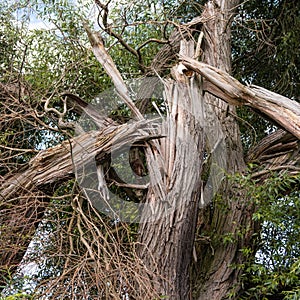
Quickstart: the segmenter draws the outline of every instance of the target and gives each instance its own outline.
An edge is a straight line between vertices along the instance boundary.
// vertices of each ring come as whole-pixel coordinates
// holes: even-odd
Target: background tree
[[[143,147],[162,147],[161,135],[147,128],[145,122],[126,123],[131,111],[124,105],[111,107],[103,120],[90,111],[101,111],[100,107],[88,106],[86,102],[103,90],[118,77],[118,71],[102,58],[109,54],[125,78],[157,74],[168,79],[170,67],[177,64],[180,41],[185,39],[202,46],[197,56],[208,65],[231,73],[230,37],[233,42],[233,74],[243,82],[258,84],[296,99],[299,95],[299,74],[295,67],[299,61],[297,32],[299,20],[296,6],[284,1],[261,3],[212,1],[206,3],[124,3],[115,8],[111,5],[98,2],[100,33],[106,38],[104,47],[90,31],[90,37],[95,54],[111,77],[107,77],[89,50],[87,40],[81,25],[85,6],[79,8],[67,3],[31,4],[30,8],[56,25],[57,30],[26,31],[26,17],[22,27],[14,27],[8,13],[2,29],[3,67],[6,71],[1,81],[2,138],[1,238],[1,285],[5,288],[11,281],[16,283],[10,290],[6,288],[5,295],[22,289],[22,269],[16,270],[35,231],[34,245],[25,257],[28,263],[34,261],[38,266],[29,292],[37,299],[43,294],[54,299],[66,297],[117,299],[124,297],[149,299],[165,295],[178,299],[196,298],[209,299],[265,297],[277,299],[298,297],[299,276],[298,247],[299,212],[298,174],[299,156],[297,127],[289,133],[276,127],[283,126],[278,109],[271,115],[260,106],[255,106],[247,97],[253,90],[258,97],[267,92],[254,87],[242,90],[244,94],[233,95],[229,87],[241,88],[224,73],[188,59],[187,53],[180,58],[189,71],[200,72],[203,77],[204,98],[208,119],[206,129],[216,135],[216,140],[203,142],[201,112],[194,98],[188,97],[190,74],[175,73],[174,91],[180,84],[180,105],[190,111],[197,111],[195,127],[199,130],[190,131],[193,118],[184,114],[170,115],[171,129],[186,123],[185,132],[176,142],[181,143],[187,133],[192,134],[194,144],[200,143],[192,163],[200,172],[187,166],[184,173],[180,162],[191,157],[191,147],[174,149],[175,161],[167,160],[162,151],[158,154],[140,151],[141,147],[133,147],[131,158],[138,158],[143,168],[143,154],[147,158],[150,177],[158,174],[154,167],[161,155],[164,162],[174,163],[179,173],[174,173],[175,190],[168,195],[175,203],[181,188],[181,207],[155,222],[129,225],[99,213],[74,182],[70,151],[74,160],[83,149],[75,147],[80,143],[94,140],[89,132],[73,138],[74,127],[70,122],[78,119],[78,114],[84,113],[95,122],[89,129],[98,129],[99,143],[85,145],[104,167],[109,190],[127,200],[143,198],[146,204],[151,201],[151,191],[157,199],[164,200],[157,187],[164,188],[164,182],[156,186],[131,186],[116,176],[118,166],[111,164],[109,142],[113,137],[115,148],[130,142],[143,142]],[[223,133],[226,147],[224,171],[227,176],[218,192],[208,206],[197,208],[197,202],[206,197],[203,187],[211,170],[206,168],[219,140],[217,132]],[[150,114],[154,109],[148,97],[140,97],[136,104],[140,112]],[[190,172],[195,189],[187,188],[183,178]],[[135,119],[143,118],[133,106],[131,116]],[[162,112],[163,102],[158,98],[153,98]],[[297,116],[298,104],[293,102],[291,110]],[[236,111],[231,103],[245,104]],[[173,105],[171,93],[167,99],[169,107]],[[211,82],[208,70],[217,76]],[[105,100],[102,94],[94,103]],[[255,114],[244,107],[256,108]],[[146,130],[145,135],[140,135],[139,128]],[[270,73],[274,67],[282,72]],[[139,172],[131,160],[133,171]],[[214,98],[211,93],[229,102]],[[165,144],[166,150],[175,146]],[[191,94],[201,93],[201,88]],[[229,30],[233,19],[233,31]]]

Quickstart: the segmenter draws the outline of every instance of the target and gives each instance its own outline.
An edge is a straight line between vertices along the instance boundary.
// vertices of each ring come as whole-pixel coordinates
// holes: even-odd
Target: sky
[[[55,25],[52,23],[42,19],[43,18],[39,17],[36,11],[33,7],[27,6],[26,8],[18,9],[13,13],[17,21],[21,23],[25,16],[30,20],[29,23],[28,29],[30,30],[39,29],[47,29],[45,30],[55,29]],[[83,16],[87,17],[90,19],[95,19],[96,21],[96,15],[98,12],[95,8],[94,2],[90,0],[70,0],[69,2],[73,3],[74,5],[78,7],[81,13],[82,11]],[[42,5],[41,3],[40,10],[42,10]],[[0,0],[0,6],[2,1],[4,0]]]

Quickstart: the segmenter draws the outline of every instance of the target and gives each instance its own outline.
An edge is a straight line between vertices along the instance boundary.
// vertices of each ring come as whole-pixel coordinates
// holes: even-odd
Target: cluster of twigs
[[[27,167],[35,165],[35,175],[39,173],[39,165],[35,163],[36,159],[43,162],[43,150],[39,151],[38,138],[43,139],[42,130],[51,129],[43,120],[43,107],[35,105],[29,89],[22,88],[21,93],[16,83],[1,84],[1,166],[0,231],[0,288],[3,297],[20,292],[30,294],[35,299],[148,299],[158,297],[153,289],[152,270],[140,272],[144,267],[136,252],[136,227],[122,223],[117,219],[113,220],[98,212],[82,194],[72,176],[67,176],[61,181],[39,186],[30,180],[30,175],[25,175]],[[47,160],[55,155],[55,147]],[[5,194],[6,189],[9,185],[9,193]]]

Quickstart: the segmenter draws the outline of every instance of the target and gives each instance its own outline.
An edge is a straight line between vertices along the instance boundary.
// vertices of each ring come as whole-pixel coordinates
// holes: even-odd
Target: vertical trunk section
[[[168,115],[162,126],[166,137],[153,144],[147,155],[151,185],[146,202],[148,209],[144,209],[139,230],[139,245],[138,253],[148,270],[152,270],[154,274],[153,283],[157,292],[162,296],[168,296],[168,299],[189,299],[189,271],[192,253],[195,229],[198,211],[198,204],[201,192],[201,180],[200,176],[203,157],[204,138],[203,129],[204,118],[202,92],[199,78],[195,76],[188,77],[181,73],[175,68],[172,76],[176,79],[165,82],[165,96],[168,109]],[[189,55],[193,55],[194,42],[184,42],[182,48]]]
[[[216,200],[210,206],[203,209],[199,212],[198,227],[199,237],[206,237],[196,245],[198,259],[193,273],[194,289],[194,297],[200,300],[219,300],[227,298],[229,292],[238,292],[239,288],[240,269],[232,267],[243,262],[244,258],[240,249],[250,244],[253,225],[251,217],[253,208],[247,201],[241,190],[235,190],[225,180],[218,192],[218,204]],[[230,26],[235,7],[238,5],[239,1],[216,0],[208,2],[204,12],[211,19],[202,26],[205,38],[203,58],[204,62],[230,73],[231,71]],[[205,97],[208,119],[208,125],[207,130],[216,128],[211,124],[220,124],[219,129],[223,134],[227,151],[223,155],[226,161],[226,172],[230,174],[243,171],[245,167],[242,148],[238,126],[235,121],[235,108],[206,93]],[[212,116],[217,116],[218,122],[216,122]],[[209,136],[214,134],[209,132]]]

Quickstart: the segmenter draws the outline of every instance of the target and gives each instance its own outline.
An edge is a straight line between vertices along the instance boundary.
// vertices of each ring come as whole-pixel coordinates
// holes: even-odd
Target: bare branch
[[[131,99],[126,84],[125,84],[121,75],[114,63],[111,57],[107,52],[105,48],[101,37],[98,33],[94,33],[85,22],[84,27],[87,33],[95,56],[112,80],[117,91],[120,96],[125,103],[131,110],[134,119],[138,120],[142,120],[143,116],[137,108],[134,103]]]
[[[3,183],[0,188],[0,197],[6,199],[10,199],[20,192],[20,190],[36,188],[47,191],[47,187],[73,176],[74,172],[74,164],[78,167],[92,159],[95,160],[96,154],[98,159],[101,159],[98,154],[103,157],[110,152],[112,147],[116,150],[128,144],[140,141],[144,141],[162,137],[161,135],[155,135],[151,133],[152,128],[148,128],[148,121],[143,120],[135,123],[107,127],[102,132],[89,132],[74,138],[70,141],[66,141],[52,148],[41,151],[30,161],[27,168],[22,172],[18,173],[11,177],[4,178]],[[82,158],[84,155],[84,161]]]
[[[297,102],[285,97],[260,87],[254,85],[248,86],[244,86],[237,80],[224,71],[195,60],[186,56],[180,55],[183,64],[188,68],[200,74],[209,82],[205,87],[208,92],[216,96],[233,105],[245,105],[250,107],[269,117],[275,122],[298,138],[300,140],[300,104]]]

